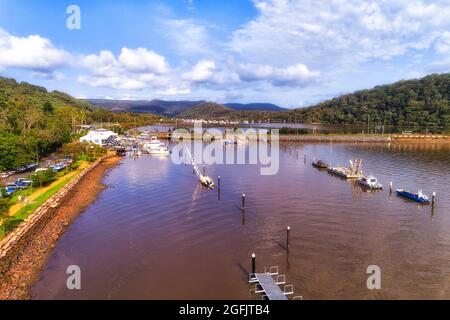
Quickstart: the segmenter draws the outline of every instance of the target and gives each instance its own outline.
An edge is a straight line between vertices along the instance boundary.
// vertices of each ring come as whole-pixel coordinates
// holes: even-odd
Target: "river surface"
[[[199,186],[190,166],[176,165],[169,158],[146,156],[137,159],[126,158],[103,179],[107,187],[98,198],[69,228],[59,241],[31,291],[33,299],[257,299],[246,279],[251,267],[251,252],[256,253],[256,271],[263,271],[265,266],[278,266],[280,273],[286,275],[287,284],[294,284],[295,295],[308,299],[450,299],[450,145],[404,144],[281,144],[279,173],[272,176],[261,176],[259,165],[211,165],[206,167],[207,174],[213,177],[221,176],[220,201],[217,190],[211,191]],[[349,159],[357,157],[364,159],[364,171],[377,177],[386,189],[379,192],[367,192],[356,183],[343,180],[311,166],[313,156],[338,165],[346,165]],[[396,187],[407,187],[413,190],[422,189],[427,194],[437,191],[437,206],[421,205],[389,193],[389,181]],[[66,269],[70,264],[81,267],[81,290],[68,290]],[[381,271],[381,290],[367,290],[367,266],[378,265]],[[286,226],[291,226],[290,251],[285,250]],[[241,210],[241,197],[246,193],[245,211]]]

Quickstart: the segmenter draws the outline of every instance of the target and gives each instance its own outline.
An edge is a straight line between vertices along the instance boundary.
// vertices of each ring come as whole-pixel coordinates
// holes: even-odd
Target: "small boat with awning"
[[[423,194],[422,190],[420,190],[416,193],[410,191],[406,189],[397,189],[396,192],[398,195],[409,199],[420,203],[429,203],[430,201],[428,196],[424,194]]]
[[[312,166],[313,166],[320,169],[327,169],[329,166],[329,164],[321,160],[315,160],[312,162]]]
[[[372,176],[362,176],[358,181],[359,184],[369,189],[375,190],[379,190],[383,189],[383,186],[376,180],[378,179]]]

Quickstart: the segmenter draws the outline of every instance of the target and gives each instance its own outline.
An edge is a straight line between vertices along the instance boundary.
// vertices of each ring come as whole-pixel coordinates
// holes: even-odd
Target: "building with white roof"
[[[89,142],[97,145],[104,146],[109,143],[116,139],[118,135],[112,131],[104,129],[96,129],[98,130],[93,130],[88,132],[88,134],[80,138],[80,142]]]

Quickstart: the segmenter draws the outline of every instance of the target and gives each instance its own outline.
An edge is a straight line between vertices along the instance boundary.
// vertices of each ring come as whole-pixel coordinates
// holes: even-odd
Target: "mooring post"
[[[432,197],[432,204],[434,207],[436,200],[436,192],[433,192]]]
[[[252,274],[255,274],[256,272],[256,257],[255,253],[252,253]]]
[[[287,232],[286,243],[286,249],[289,250],[289,246],[290,230],[290,226],[288,226],[286,232]]]
[[[392,194],[393,184],[392,180],[390,183],[390,194]]]
[[[221,176],[218,176],[218,192],[220,192],[221,182]]]
[[[242,208],[245,208],[245,194],[243,194],[242,197]]]

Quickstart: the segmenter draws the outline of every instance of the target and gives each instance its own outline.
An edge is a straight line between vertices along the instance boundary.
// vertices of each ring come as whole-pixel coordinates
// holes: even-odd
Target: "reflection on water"
[[[256,252],[257,268],[261,272],[265,266],[278,265],[298,294],[305,299],[353,298],[357,299],[380,298],[391,299],[450,298],[450,196],[450,149],[448,145],[404,144],[281,144],[279,174],[272,176],[261,176],[257,165],[216,165],[207,167],[208,176],[221,176],[221,195],[199,186],[189,166],[172,164],[169,158],[144,157],[137,159],[126,159],[104,179],[108,187],[99,197],[74,223],[60,240],[32,292],[33,298],[164,299],[252,299],[245,275],[250,269],[250,254]],[[348,182],[311,167],[310,162],[313,156],[343,166],[350,158],[363,158],[365,172],[376,176],[385,187],[384,191],[368,192],[354,182]],[[437,191],[438,199],[433,214],[430,205],[421,205],[389,194],[389,181],[396,187],[407,187],[413,190],[422,189],[427,194]],[[72,264],[80,265],[82,274],[82,291],[66,290],[66,267]],[[382,290],[367,290],[368,265],[380,265]],[[291,226],[290,253],[284,249],[285,232],[287,225]],[[246,194],[246,210],[240,209],[242,192]]]

